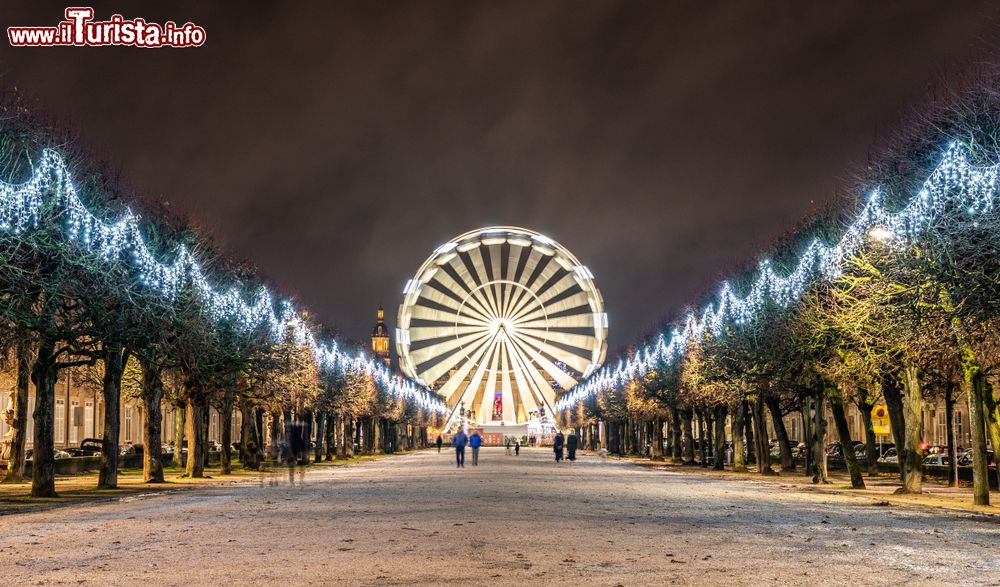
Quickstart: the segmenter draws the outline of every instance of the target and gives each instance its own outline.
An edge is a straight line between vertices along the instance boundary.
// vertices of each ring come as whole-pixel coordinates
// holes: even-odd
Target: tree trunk
[[[39,352],[33,367],[31,377],[35,386],[36,396],[34,412],[32,483],[31,497],[56,497],[55,484],[54,441],[54,400],[57,375],[56,358],[54,354],[54,341],[43,339],[39,346]]]
[[[954,383],[950,380],[945,383],[945,394],[946,424],[947,446],[949,458],[949,487],[957,487],[958,483],[957,468],[958,455],[956,453],[956,443],[954,423],[954,408],[955,404],[954,393]]]
[[[332,411],[326,411],[325,434],[325,451],[324,460],[329,461],[334,460],[338,445],[336,436],[337,426],[337,415]]]
[[[104,416],[105,422],[102,440],[102,450],[98,484],[98,489],[110,489],[117,488],[117,480],[119,456],[120,415],[121,407],[121,380],[129,353],[119,342],[105,342],[103,361],[104,365],[103,391],[105,410]]]
[[[227,475],[232,474],[232,418],[234,407],[234,397],[235,391],[230,383],[224,392],[223,399],[222,408],[220,412],[220,421],[221,451],[220,459],[221,463],[220,475]]]
[[[260,470],[262,458],[262,437],[260,423],[260,409],[252,406],[246,398],[240,399],[242,417],[240,449],[241,463],[244,470]]]
[[[985,382],[977,366],[971,370],[966,362],[962,387],[968,397],[969,411],[969,421],[971,437],[973,480],[973,491],[974,505],[990,505],[989,492],[988,465],[986,458],[985,410]]]
[[[765,402],[770,413],[779,445],[780,453],[780,463],[782,472],[790,472],[795,470],[795,463],[786,427],[785,427],[781,411],[780,400],[776,397],[771,396],[767,398]]]
[[[203,423],[206,412],[206,403],[204,399],[196,396],[188,399],[186,406],[186,430],[188,451],[185,476],[191,478],[201,478],[205,476],[204,472],[206,456],[206,430]]]
[[[869,477],[878,477],[878,458],[882,457],[878,453],[877,440],[872,421],[872,412],[874,408],[875,400],[864,390],[859,390],[859,395],[856,402],[857,407],[861,415],[865,428],[866,458],[866,463],[867,472]]]
[[[826,450],[825,451],[826,437],[825,396],[822,392],[815,396],[815,408],[813,416],[813,429],[810,449],[812,453],[812,483],[828,483],[828,472]]]
[[[320,411],[315,415],[316,429],[316,445],[314,451],[314,461],[318,463],[322,461],[325,453],[325,442],[326,438],[325,431],[325,426],[327,418],[327,415],[325,411]]]
[[[709,437],[707,423],[707,419],[704,413],[700,409],[697,413],[699,424],[699,465],[702,467],[707,467],[708,453],[708,439]]]
[[[903,485],[898,492],[903,493],[911,493],[918,494],[922,492],[923,430],[923,401],[918,369],[911,361],[905,361],[903,367],[904,400],[903,405],[905,430],[904,434],[906,439],[904,449],[899,458],[904,464],[904,474]]]
[[[725,432],[726,410],[725,406],[718,406],[714,408],[715,414],[715,432],[714,459],[713,470],[723,470],[725,465]]]
[[[12,430],[10,450],[7,473],[3,481],[5,483],[20,483],[24,480],[25,460],[25,451],[28,417],[27,410],[30,387],[31,368],[27,342],[20,342],[17,346],[17,367],[16,384],[14,397]]]
[[[172,457],[172,466],[179,468],[183,466],[183,457],[182,450],[184,443],[186,412],[184,405],[174,405],[174,413],[175,417],[174,426],[174,451]]]
[[[983,414],[986,422],[989,439],[994,451],[994,463],[1000,462],[1000,403],[997,398],[996,394],[998,390],[984,378],[981,384],[984,387],[980,393],[983,399]]]
[[[905,479],[905,467],[903,457],[903,448],[905,444],[906,436],[905,419],[902,395],[898,378],[888,374],[882,380],[882,390],[890,418],[890,423],[897,452],[899,472],[901,481]]]
[[[140,354],[139,358],[142,368],[142,394],[145,416],[143,435],[143,481],[147,483],[164,483],[164,476],[162,460],[162,402],[164,391],[159,366],[153,361],[143,358]]]
[[[852,489],[865,489],[865,485],[860,467],[856,459],[848,423],[845,412],[842,393],[839,389],[830,389],[827,394],[831,404],[831,408],[844,456],[850,474]]]
[[[349,459],[353,458],[354,454],[354,427],[353,418],[349,415],[344,415],[343,422],[342,453],[344,458]]]
[[[706,458],[701,464],[702,467],[708,467],[708,459],[716,457],[714,441],[714,417],[713,419],[714,412],[706,409],[703,413],[704,428],[705,434],[705,450]]]
[[[745,402],[738,402],[734,408],[731,426],[733,441],[733,456],[732,467],[734,472],[747,472],[745,456],[745,439],[744,435],[745,427],[745,417],[746,415]]]
[[[694,452],[694,439],[692,427],[692,414],[690,410],[685,409],[681,411],[681,416],[683,428],[683,465],[695,465]]]
[[[682,430],[680,412],[678,407],[671,407],[671,452],[672,460],[675,464],[679,464],[683,462],[682,445]]]
[[[764,401],[761,393],[758,393],[751,405],[753,427],[754,427],[756,458],[758,465],[758,472],[763,475],[774,475],[776,474],[771,467],[769,439],[766,427],[766,422],[764,418],[763,407]]]

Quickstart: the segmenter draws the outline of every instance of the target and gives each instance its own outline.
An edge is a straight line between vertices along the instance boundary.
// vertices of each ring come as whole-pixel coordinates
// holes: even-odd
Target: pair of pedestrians
[[[478,466],[478,458],[479,450],[482,445],[482,436],[474,429],[471,435],[467,435],[464,429],[459,431],[453,439],[453,445],[456,451],[456,460],[457,468],[464,468],[465,460],[465,449],[467,445],[471,448],[472,454],[472,466]]]
[[[565,437],[561,431],[558,431],[554,439],[554,445],[555,461],[559,462],[563,460],[563,456],[564,446],[568,454],[568,460],[575,461],[578,444],[578,438],[575,433],[571,432],[569,436]]]

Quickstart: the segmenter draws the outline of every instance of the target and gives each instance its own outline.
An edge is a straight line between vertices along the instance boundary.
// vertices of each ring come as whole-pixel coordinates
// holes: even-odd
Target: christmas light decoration
[[[23,183],[0,182],[0,230],[17,235],[38,228],[47,198],[52,198],[53,216],[63,219],[70,239],[96,252],[105,261],[131,262],[142,284],[157,291],[172,301],[183,288],[191,287],[215,321],[230,321],[244,332],[266,327],[276,342],[283,342],[291,331],[295,343],[309,346],[321,370],[345,370],[363,371],[394,396],[416,402],[421,408],[440,413],[446,412],[446,406],[427,389],[403,378],[394,375],[379,361],[361,356],[351,356],[341,351],[336,341],[321,342],[289,301],[281,301],[279,313],[275,311],[274,295],[262,286],[252,301],[246,301],[236,286],[221,292],[213,288],[197,260],[185,246],[179,247],[172,263],[161,263],[148,248],[140,230],[139,217],[129,209],[118,222],[105,222],[90,212],[79,197],[70,171],[64,159],[53,150],[46,149],[36,164],[31,178]]]
[[[868,238],[892,247],[900,247],[918,240],[939,216],[954,210],[973,216],[992,212],[996,205],[1000,164],[978,166],[970,162],[967,150],[953,142],[945,152],[940,163],[925,181],[919,191],[901,211],[892,212],[883,207],[881,193],[876,189],[836,244],[829,246],[816,239],[805,247],[794,270],[786,276],[776,274],[769,259],[761,260],[755,279],[744,298],[739,297],[728,282],[722,283],[715,303],[709,305],[698,315],[692,313],[686,316],[683,323],[637,350],[634,355],[597,370],[557,401],[556,410],[563,410],[592,396],[602,389],[614,388],[651,371],[661,361],[670,364],[681,357],[691,340],[699,340],[707,331],[718,337],[726,324],[738,325],[752,319],[769,303],[785,307],[796,301],[814,280],[832,280],[840,274],[843,263],[857,252]]]

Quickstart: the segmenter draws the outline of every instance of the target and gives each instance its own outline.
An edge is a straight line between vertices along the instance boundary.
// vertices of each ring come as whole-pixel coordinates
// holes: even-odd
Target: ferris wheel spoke
[[[463,255],[459,254],[452,259],[448,266],[454,272],[457,277],[457,282],[461,284],[462,289],[465,293],[466,305],[474,304],[481,313],[488,318],[491,319],[493,313],[481,290],[479,289],[478,276],[474,278],[467,264]]]
[[[421,379],[430,384],[432,384],[460,363],[467,360],[471,360],[476,357],[481,355],[480,351],[487,347],[489,340],[487,335],[469,342],[464,349],[458,349],[446,358],[433,365],[419,371]]]
[[[487,369],[487,360],[481,360],[476,368],[476,370],[465,391],[462,395],[459,401],[462,403],[469,399],[468,407],[472,408],[476,393],[477,394]],[[491,358],[496,348],[497,342],[497,337],[492,337],[485,356]]]
[[[480,330],[460,337],[451,337],[442,342],[433,344],[420,348],[412,349],[412,342],[411,347],[410,355],[415,365],[419,366],[436,356],[448,353],[455,349],[460,349],[474,344],[480,339],[484,339],[489,336],[489,332]],[[443,336],[447,336],[451,332],[445,332]],[[442,338],[440,336],[432,338]],[[460,353],[464,355],[468,353]]]
[[[543,260],[547,260],[547,257],[539,252],[536,248],[532,247],[522,270],[516,281],[523,287],[517,293],[517,297],[511,302],[515,306],[519,306],[526,296],[529,298],[534,297],[528,294],[535,272],[539,265]]]
[[[484,323],[490,322],[489,312],[480,302],[479,298],[472,294],[472,290],[458,283],[449,271],[444,271],[438,271],[435,280],[447,289],[451,289],[457,295],[463,294],[466,301],[462,312],[467,312],[483,319]],[[449,264],[447,267],[461,277],[458,266]],[[451,262],[455,262],[458,258],[457,254]],[[465,266],[461,264],[461,270],[465,271]]]
[[[511,342],[508,339],[505,343],[507,348],[507,354],[514,376],[517,387],[517,392],[519,401],[524,407],[526,413],[530,413],[538,410],[538,403],[536,400],[534,391],[530,386],[524,375],[526,366],[520,362],[515,350]]]
[[[513,319],[515,324],[540,318],[547,315],[550,320],[560,317],[556,315],[565,313],[566,316],[585,315],[592,315],[590,302],[586,293],[581,291],[569,297],[554,303],[545,306],[544,309],[538,308],[522,314]]]
[[[589,354],[590,350],[595,346],[597,339],[593,335],[585,334],[569,333],[551,329],[547,330],[541,329],[535,329],[519,327],[517,330],[518,335],[528,336],[540,341],[551,341],[556,342],[574,349],[586,350]]]
[[[580,286],[573,274],[566,273],[551,287],[538,295],[540,301],[545,304],[561,295],[565,294],[574,288]]]
[[[513,338],[516,345],[522,345],[530,350],[523,354],[530,356],[534,362],[544,370],[566,391],[576,384],[576,379],[566,373],[545,356],[548,355],[571,366],[573,362],[580,360],[578,356],[546,343],[540,343],[528,337],[522,337],[516,334]]]
[[[485,321],[466,316],[452,314],[439,310],[420,305],[415,305],[412,310],[412,318],[431,322],[438,326],[444,327],[458,324],[466,326],[476,326],[484,327],[489,326]],[[411,326],[411,330],[414,328],[420,326]]]
[[[491,347],[490,341],[485,341],[485,343],[479,346],[475,352],[469,355],[469,360],[464,362],[454,375],[440,388],[439,394],[446,398],[447,403],[452,406],[456,406],[469,389],[461,390],[461,396],[459,396],[459,387],[466,379],[471,371],[479,365],[487,352]],[[438,377],[444,374],[447,370],[438,373]]]
[[[411,346],[415,346],[419,342],[423,342],[438,339],[453,339],[457,336],[462,336],[474,333],[480,333],[485,331],[485,327],[480,325],[454,326],[453,324],[447,327],[442,326],[436,327],[418,326],[410,329],[410,342]]]
[[[497,336],[498,339],[490,358],[490,365],[487,377],[486,385],[482,393],[483,396],[480,403],[480,421],[491,421],[492,407],[496,390],[496,383],[502,347],[500,343],[501,336]]]
[[[557,328],[566,328],[593,329],[595,324],[593,313],[588,312],[554,318],[550,321],[543,318],[523,319],[516,322],[511,322],[519,329],[545,329],[546,327]]]
[[[484,316],[488,322],[491,318],[492,314],[485,299],[481,295],[481,290],[476,289],[477,285],[472,278],[470,273],[463,260],[461,255],[456,255],[447,266],[459,277],[457,281],[452,275],[448,274],[448,280],[455,284],[459,289],[455,290],[465,292],[466,306],[473,306],[477,312]],[[473,287],[469,287],[470,282]]]
[[[477,292],[481,292],[487,303],[487,307],[491,310],[492,316],[499,317],[499,310],[495,298],[492,294],[492,290],[489,285],[482,286],[489,283],[488,275],[486,274],[485,261],[479,247],[471,250],[467,253],[471,262],[471,270],[475,272],[474,279],[481,285]],[[479,273],[482,269],[482,274]]]
[[[513,391],[511,379],[511,369],[510,360],[508,352],[509,346],[505,336],[501,350],[501,388],[502,396],[501,400],[502,410],[502,420],[507,421],[518,421],[518,415],[515,410],[513,399]]]
[[[502,245],[494,245],[486,248],[490,261],[489,267],[490,269],[489,276],[491,280],[490,288],[493,294],[497,311],[497,317],[503,316],[502,310],[504,299],[505,284],[502,282],[501,269]]]
[[[525,372],[534,384],[533,391],[537,392],[539,402],[547,407],[550,414],[556,399],[556,393],[549,382],[538,369],[533,367],[533,364],[529,358],[523,354],[523,350],[516,343],[512,346],[517,349],[516,354]]]
[[[528,345],[545,354],[571,367],[582,374],[590,364],[590,357],[584,357],[574,352],[555,344],[557,341],[568,348],[588,350],[593,346],[580,346],[575,342],[584,342],[574,338],[574,343],[565,342],[556,336],[562,333],[548,333],[548,340],[519,330],[517,336]],[[590,340],[590,345],[594,345],[594,339]]]
[[[421,290],[420,296],[425,299],[441,306],[449,308],[457,313],[461,311],[464,314],[473,319],[482,320],[483,325],[488,323],[488,318],[473,307],[467,311],[461,304],[452,297],[443,294],[435,288],[428,285]]]

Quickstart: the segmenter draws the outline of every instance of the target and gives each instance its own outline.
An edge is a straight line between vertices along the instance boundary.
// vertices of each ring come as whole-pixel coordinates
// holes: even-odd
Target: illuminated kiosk
[[[602,296],[590,271],[574,255],[553,240],[534,231],[515,227],[489,227],[465,233],[438,247],[406,284],[397,319],[396,346],[401,369],[406,375],[421,382],[440,394],[449,408],[445,432],[469,423],[484,429],[485,433],[521,436],[543,432],[555,422],[553,409],[558,395],[600,366],[606,357],[608,324]]]

